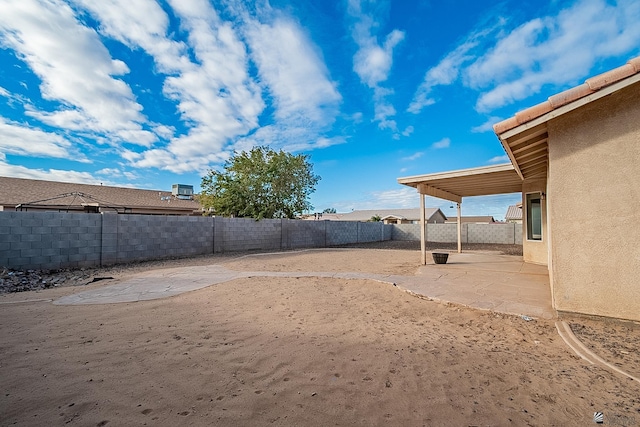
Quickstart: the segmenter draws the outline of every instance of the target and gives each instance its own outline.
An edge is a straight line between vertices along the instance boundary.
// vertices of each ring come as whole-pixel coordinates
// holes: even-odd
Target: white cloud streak
[[[554,15],[533,19],[507,31],[509,21],[500,18],[496,26],[473,32],[435,66],[426,72],[424,80],[417,90],[407,111],[418,114],[425,106],[434,104],[437,100],[433,93],[435,88],[460,82],[465,86],[479,93],[475,109],[480,112],[489,112],[528,97],[540,91],[544,85],[564,86],[577,83],[580,79],[585,77],[599,60],[637,52],[640,39],[640,3],[634,0],[621,0],[613,4],[600,0],[579,0]]]
[[[451,138],[444,138],[436,142],[434,142],[431,146],[431,148],[436,149],[442,149],[450,147],[451,142],[450,139]]]
[[[392,104],[387,101],[387,96],[393,94],[391,90],[380,85],[388,79],[393,63],[393,49],[405,38],[405,33],[397,29],[392,30],[384,39],[381,45],[374,31],[379,25],[371,14],[364,11],[362,6],[366,7],[368,1],[350,0],[348,6],[348,13],[355,21],[352,30],[352,36],[358,47],[353,59],[353,69],[363,83],[373,90],[374,110],[374,120],[377,121],[380,129],[390,129],[399,136],[396,121],[392,119],[396,114],[396,110]]]
[[[411,161],[416,160],[421,157],[426,153],[422,152],[417,152],[412,155],[408,156],[402,158],[403,161]]]
[[[21,124],[12,122],[0,117],[0,153],[14,155],[34,157],[59,158],[72,159],[77,161],[88,162],[85,156],[75,150],[72,142],[61,136],[53,133],[47,132]]]
[[[12,0],[0,3],[0,46],[11,49],[40,77],[42,98],[59,102],[61,107],[48,112],[36,109],[31,102],[23,102],[29,116],[65,132],[73,132],[115,146],[123,159],[135,167],[164,169],[178,173],[204,170],[225,160],[234,149],[264,142],[279,144],[279,148],[306,150],[345,142],[341,137],[326,138],[321,133],[330,128],[339,112],[341,97],[317,49],[297,22],[268,8],[250,13],[232,2],[225,3],[236,16],[230,21],[222,20],[210,2],[203,0],[184,1],[168,0],[168,6],[187,37],[182,41],[169,29],[170,18],[162,7],[154,0],[70,0],[74,8],[59,0]],[[112,58],[100,37],[119,41],[133,51],[143,50],[154,60],[154,73],[163,80],[163,96],[175,105],[184,130],[178,135],[175,127],[149,121],[129,86],[120,77],[129,72],[129,67],[123,61]],[[83,25],[81,19],[86,10],[99,24],[98,31]],[[273,108],[273,116],[261,127],[261,118],[267,106],[263,94]],[[50,145],[52,157],[62,152],[64,138],[58,137],[56,146]],[[126,142],[139,145],[132,148],[125,146]],[[0,96],[11,96],[4,89]],[[19,149],[12,142],[13,152]]]
[[[165,75],[164,95],[174,101],[183,121],[189,128],[188,133],[171,139],[168,145],[140,152],[124,150],[122,156],[138,167],[156,167],[178,172],[196,171],[204,172],[210,165],[222,162],[236,149],[250,149],[253,145],[268,144],[278,148],[303,150],[326,146],[327,142],[320,133],[334,122],[341,97],[316,49],[297,23],[269,9],[255,12],[261,16],[251,15],[242,4],[230,2],[231,10],[237,15],[235,22],[223,21],[209,2],[202,0],[188,2],[173,0],[168,1],[188,38],[185,43],[172,40],[168,34],[168,16],[154,0],[139,1],[132,5],[122,0],[103,1],[79,0],[102,24],[101,31],[135,49],[140,47],[153,57],[159,71]],[[274,107],[273,123],[260,127],[260,117],[266,106],[263,92]],[[256,81],[248,72],[253,63],[257,66],[259,76]],[[171,129],[164,129],[163,135],[167,135]]]
[[[41,80],[40,90],[43,98],[60,103],[60,107],[52,111],[44,111],[31,108],[27,114],[49,125],[64,129],[80,131],[137,144],[149,145],[156,139],[155,135],[143,129],[142,124],[146,119],[141,113],[142,107],[137,102],[129,86],[115,76],[122,76],[130,71],[124,62],[112,58],[95,31],[82,25],[76,18],[74,12],[67,4],[57,0],[38,1],[34,0],[8,0],[0,3],[0,45],[15,51],[17,56],[26,63]]]
[[[486,132],[493,131],[493,125],[503,120],[502,118],[495,116],[490,116],[483,124],[473,127],[471,130],[472,132],[477,133],[482,133]]]
[[[619,55],[637,48],[640,40],[640,2],[620,0],[615,6],[601,0],[583,0],[562,11],[555,17],[547,17],[530,21],[520,26],[498,42],[495,47],[469,67],[464,77],[471,88],[491,88],[488,92],[482,94],[477,102],[476,108],[480,111],[488,111],[519,100],[539,91],[543,85],[549,84],[557,86],[576,83],[587,74],[599,59]]]
[[[0,175],[10,177],[28,179],[32,179],[65,182],[91,184],[98,184],[102,183],[106,185],[117,185],[114,183],[96,178],[93,173],[64,170],[52,169],[32,169],[22,166],[7,164],[0,155]]]
[[[491,164],[500,163],[510,163],[511,161],[508,155],[504,155],[500,156],[495,156],[488,160],[488,163],[493,163]]]

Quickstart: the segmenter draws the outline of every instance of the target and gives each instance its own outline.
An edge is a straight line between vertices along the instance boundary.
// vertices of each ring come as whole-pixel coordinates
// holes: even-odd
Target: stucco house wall
[[[547,199],[546,194],[547,192],[546,179],[542,178],[538,179],[528,179],[523,182],[522,191],[523,216],[522,229],[523,253],[523,260],[527,262],[545,265],[548,265],[548,236],[549,236],[547,224]],[[528,240],[527,229],[528,220],[526,207],[527,205],[526,196],[531,193],[543,193],[546,195],[541,199],[542,227],[542,240]]]
[[[639,320],[638,300],[640,293],[640,187],[638,171],[640,167],[640,83],[636,83],[622,90],[548,122],[549,142],[549,162],[548,185],[551,243],[551,276],[554,301],[557,310]],[[596,206],[605,207],[607,211],[616,213],[616,221],[604,220],[595,210]]]

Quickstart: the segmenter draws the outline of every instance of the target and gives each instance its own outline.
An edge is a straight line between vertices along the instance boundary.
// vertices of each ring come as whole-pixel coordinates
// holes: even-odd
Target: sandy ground
[[[527,322],[520,318],[441,304],[411,296],[391,286],[367,280],[263,278],[237,280],[163,300],[94,306],[55,306],[46,300],[89,288],[104,286],[103,282],[0,296],[0,425],[80,425],[84,426],[125,425],[240,425],[366,425],[438,426],[505,425],[565,426],[591,425],[594,411],[603,411],[606,425],[640,425],[640,384],[586,362],[573,354],[559,337],[552,322],[541,320]],[[416,251],[351,249],[268,255],[211,257],[114,268],[107,271],[117,279],[147,268],[220,262],[232,269],[283,271],[368,271],[378,273],[413,274],[418,266]],[[635,376],[640,375],[640,329],[637,324],[567,317],[576,335],[608,361],[616,363]]]

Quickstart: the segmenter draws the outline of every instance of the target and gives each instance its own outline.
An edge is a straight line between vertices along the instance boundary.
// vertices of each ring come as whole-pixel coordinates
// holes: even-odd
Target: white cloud
[[[262,15],[253,17],[241,4],[229,4],[237,15],[235,23],[223,21],[209,2],[199,0],[193,2],[169,1],[188,36],[187,44],[172,41],[166,36],[168,20],[158,5],[152,2],[159,11],[151,11],[152,19],[147,20],[146,14],[153,8],[147,5],[129,10],[128,14],[120,13],[123,2],[113,5],[97,2],[90,5],[95,14],[108,23],[102,30],[134,47],[140,46],[153,56],[159,69],[167,75],[164,86],[164,95],[175,101],[184,123],[189,126],[189,133],[172,138],[168,145],[141,152],[124,151],[122,155],[137,167],[159,167],[175,172],[204,171],[213,163],[223,162],[234,149],[249,149],[254,145],[267,144],[281,148],[310,149],[338,141],[320,138],[320,133],[334,122],[341,98],[316,48],[296,23],[268,8],[254,12]],[[264,111],[263,91],[268,94],[274,108],[274,123],[260,127],[259,118]],[[258,69],[259,83],[250,76],[251,59]],[[157,132],[162,135],[172,134],[175,130],[158,128]]]
[[[353,59],[353,68],[361,81],[374,91],[374,120],[377,121],[380,129],[389,129],[397,134],[397,124],[391,117],[396,116],[396,109],[385,99],[394,92],[380,85],[387,80],[393,64],[393,49],[405,38],[405,33],[397,29],[392,30],[384,39],[383,44],[379,43],[374,30],[380,25],[375,20],[373,15],[364,11],[362,2],[358,0],[350,0],[348,6],[348,13],[355,21],[352,28],[352,36],[358,47]],[[394,135],[397,140],[400,135]]]
[[[273,97],[276,108],[275,118],[279,120],[307,122],[323,125],[332,123],[337,113],[337,106],[341,99],[335,84],[328,77],[329,73],[317,50],[297,23],[278,15],[271,23],[261,23],[254,20],[247,23],[246,29],[252,56],[258,67],[261,79]]]
[[[414,127],[412,126],[407,126],[403,132],[402,133],[403,136],[407,137],[411,135],[414,131]]]
[[[511,161],[508,155],[503,155],[501,156],[495,156],[488,160],[488,163],[510,163]]]
[[[417,152],[413,154],[413,155],[405,157],[402,158],[403,161],[411,161],[416,160],[421,157],[426,153],[422,152]]]
[[[0,117],[0,153],[34,157],[63,158],[84,162],[88,162],[87,158],[83,155],[75,150],[74,145],[64,137],[56,134],[48,132],[22,124],[12,122]]]
[[[444,138],[432,144],[431,147],[435,149],[442,149],[447,148],[449,147],[451,142],[449,138]]]
[[[486,132],[493,131],[493,125],[503,120],[502,118],[495,116],[491,116],[482,124],[478,126],[472,128],[471,131],[475,133],[482,133]]]
[[[640,38],[640,4],[636,1],[619,1],[615,6],[601,0],[583,0],[562,11],[556,16],[532,20],[520,26],[498,42],[490,51],[470,66],[466,73],[466,79],[472,88],[490,87],[489,91],[480,96],[477,103],[478,111],[488,111],[525,98],[539,91],[543,85],[550,84],[559,86],[576,83],[587,74],[599,59],[620,55],[636,49]]]
[[[95,172],[97,175],[106,176],[123,176],[129,180],[133,181],[141,177],[137,173],[131,172],[125,170],[114,168],[104,168]]]
[[[40,90],[44,99],[60,102],[61,106],[54,111],[42,111],[30,108],[26,114],[55,127],[108,136],[111,140],[126,140],[131,143],[145,145],[151,144],[156,138],[153,134],[143,129],[142,125],[146,119],[141,113],[142,108],[137,102],[130,88],[121,80],[114,77],[128,73],[129,69],[124,62],[113,59],[94,31],[82,25],[76,18],[72,9],[65,3],[58,0],[45,1],[29,0],[11,0],[0,3],[0,45],[15,51],[17,56],[26,63],[41,80]],[[137,139],[128,139],[133,134]]]
[[[0,176],[28,179],[45,180],[52,181],[91,184],[96,184],[115,185],[115,183],[110,182],[96,178],[93,173],[64,170],[50,169],[32,169],[22,166],[7,164],[0,156]]]
[[[258,126],[258,117],[264,108],[259,86],[248,75],[249,60],[246,48],[229,22],[223,22],[209,3],[201,0],[192,2],[171,1],[170,3],[184,30],[188,32],[187,42],[181,42],[171,39],[168,34],[169,17],[155,1],[148,0],[132,3],[121,0],[109,2],[85,0],[78,1],[100,21],[103,33],[124,43],[134,49],[141,48],[151,55],[159,71],[165,75],[163,90],[164,95],[175,102],[183,122],[189,128],[185,134],[175,136],[175,129],[159,124],[149,124],[161,138],[169,140],[169,144],[135,154],[126,150],[122,155],[139,167],[154,167],[180,172],[205,169],[209,163],[219,161],[222,152],[232,139],[247,133]]]
[[[331,205],[336,208],[338,212],[349,212],[354,209],[360,210],[367,209],[382,209],[387,208],[391,209],[398,208],[413,208],[419,206],[419,196],[417,192],[414,188],[404,187],[397,189],[371,192],[364,194],[362,198],[357,200],[346,200],[337,202]]]
[[[395,29],[387,36],[382,46],[378,45],[376,38],[369,34],[370,28],[358,28],[368,26],[368,17],[363,17],[363,21],[356,25],[355,38],[359,48],[354,57],[354,70],[363,82],[371,88],[375,88],[382,82],[386,81],[393,63],[393,50],[404,38],[404,32]]]
[[[430,96],[433,88],[440,85],[450,85],[459,78],[460,69],[466,61],[467,62],[474,58],[468,53],[479,44],[477,40],[479,36],[474,34],[446,56],[435,66],[427,71],[423,81],[418,88],[407,111],[416,114],[420,112],[425,107],[433,104],[437,101]]]
[[[544,85],[564,86],[576,84],[587,75],[598,61],[608,58],[637,53],[640,36],[640,2],[633,0],[620,0],[614,4],[601,0],[579,0],[555,14],[530,20],[510,29],[511,22],[499,17],[495,26],[478,31],[474,31],[436,65],[426,72],[424,80],[417,90],[407,111],[417,113],[425,107],[436,102],[433,92],[436,87],[459,83],[480,93],[475,108],[481,112],[488,112],[528,97],[540,91]]]

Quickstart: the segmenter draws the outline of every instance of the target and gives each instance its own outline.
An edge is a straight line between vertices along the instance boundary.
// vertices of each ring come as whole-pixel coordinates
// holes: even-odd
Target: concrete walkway
[[[496,311],[502,313],[550,319],[556,316],[552,308],[547,267],[523,263],[519,257],[476,253],[450,254],[448,263],[443,265],[430,264],[419,268],[418,274],[414,276],[386,275],[369,273],[299,272],[234,271],[219,265],[184,267],[153,270],[138,274],[121,282],[63,297],[52,303],[59,305],[102,304],[143,301],[168,297],[241,278],[254,277],[320,277],[346,279],[369,279],[391,284],[416,295],[439,301],[460,304],[474,308]]]

